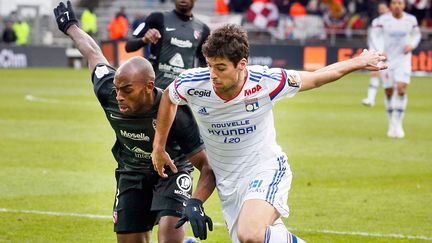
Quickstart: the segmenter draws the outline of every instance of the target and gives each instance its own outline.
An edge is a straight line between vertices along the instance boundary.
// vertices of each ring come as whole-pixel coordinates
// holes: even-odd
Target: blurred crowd
[[[381,0],[216,0],[216,13],[222,15],[236,13],[244,14],[246,22],[251,23],[256,26],[262,28],[277,28],[277,35],[284,39],[297,38],[300,36],[295,36],[295,30],[310,32],[311,36],[304,36],[305,38],[309,37],[322,39],[328,37],[328,33],[335,33],[340,36],[351,36],[357,29],[359,33],[365,33],[372,20],[379,15],[379,4],[388,4],[389,1]],[[406,0],[407,7],[405,11],[414,15],[417,19],[420,26],[424,28],[432,28],[432,5],[430,0]],[[321,32],[323,26],[325,29],[325,33]],[[315,28],[315,32],[310,30]],[[304,35],[305,33],[298,33]]]
[[[215,0],[215,10],[221,19],[228,15],[242,15],[242,23],[245,27],[269,30],[273,36],[279,39],[328,39],[330,35],[346,38],[359,33],[364,35],[372,20],[379,15],[379,5],[389,3],[384,0]],[[1,18],[0,31],[2,35],[1,43],[8,45],[25,45],[30,42],[31,22],[15,17]],[[132,18],[127,15],[125,7],[121,7],[104,28],[108,31],[108,38],[112,40],[124,39],[128,37],[139,24],[145,21],[145,14],[135,14]],[[432,30],[432,5],[431,0],[407,0],[406,11],[414,15],[422,28]],[[80,14],[82,28],[93,37],[98,37],[98,20],[94,8],[85,8]],[[170,3],[171,1],[160,0],[159,3]]]

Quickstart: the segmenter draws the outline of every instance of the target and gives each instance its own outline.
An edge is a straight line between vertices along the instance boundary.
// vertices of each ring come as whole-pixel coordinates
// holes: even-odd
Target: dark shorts
[[[179,172],[167,178],[161,178],[158,174],[151,172],[146,174],[140,173],[126,173],[116,171],[117,188],[113,209],[114,231],[118,233],[132,233],[145,232],[151,230],[158,222],[161,216],[173,216],[180,217],[184,207],[184,203],[190,198],[192,190],[192,182],[191,171],[187,171]]]

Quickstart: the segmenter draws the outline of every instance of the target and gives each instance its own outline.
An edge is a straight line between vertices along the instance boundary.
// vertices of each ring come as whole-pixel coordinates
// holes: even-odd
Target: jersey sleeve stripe
[[[141,32],[144,28],[145,26],[145,22],[141,23],[135,30],[134,29],[133,36],[138,37],[139,34],[141,34]]]
[[[180,98],[187,102],[187,99],[183,96],[182,96],[178,90],[178,86],[181,85],[177,83],[178,79],[175,79],[174,81],[174,85],[176,93],[177,93]]]
[[[286,75],[284,70],[282,68],[281,70],[282,76],[279,84],[276,89],[273,90],[269,95],[271,100],[272,100],[282,91],[285,86],[286,82]]]

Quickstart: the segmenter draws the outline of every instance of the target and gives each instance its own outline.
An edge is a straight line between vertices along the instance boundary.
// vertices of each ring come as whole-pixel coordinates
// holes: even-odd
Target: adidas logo
[[[198,113],[202,115],[209,115],[209,114],[206,109],[207,108],[203,107],[199,110],[198,109]]]

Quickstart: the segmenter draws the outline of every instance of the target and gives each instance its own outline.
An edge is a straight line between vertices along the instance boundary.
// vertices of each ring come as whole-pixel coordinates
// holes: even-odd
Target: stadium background
[[[31,24],[30,42],[26,46],[0,45],[0,179],[0,242],[115,242],[110,216],[114,192],[114,162],[109,151],[114,138],[92,92],[89,73],[70,41],[57,30],[50,11],[58,1],[0,0],[0,30],[12,9]],[[410,86],[410,101],[406,121],[407,138],[400,140],[391,140],[385,137],[386,121],[383,104],[371,108],[361,107],[360,100],[365,95],[369,77],[367,73],[351,74],[341,81],[283,102],[276,106],[275,119],[278,132],[278,140],[290,157],[291,165],[295,175],[289,201],[292,213],[286,223],[289,228],[309,242],[420,242],[432,240],[432,160],[431,142],[432,138],[431,90],[432,54],[429,28],[422,28],[423,39],[413,58],[413,69],[417,75]],[[245,16],[241,14],[215,15],[215,5],[213,0],[198,0],[193,12],[213,27],[227,22],[242,23],[248,31],[252,46],[250,63],[310,70],[357,55],[366,46],[364,30],[353,31],[351,36],[341,36],[338,31],[325,32],[325,38],[317,37],[323,32],[311,33],[312,37],[280,38],[277,29],[261,28],[244,21]],[[79,15],[88,4],[97,4],[96,12],[100,31],[96,37],[114,66],[131,56],[123,51],[124,41],[109,41],[105,27],[120,6],[126,6],[126,11],[131,17],[138,12],[146,14],[155,10],[171,10],[173,5],[169,0],[164,3],[157,1],[133,0],[73,1]],[[216,192],[204,207],[217,224],[206,242],[228,242]]]

